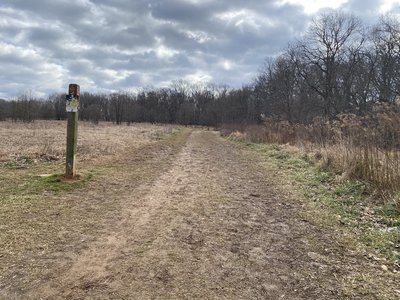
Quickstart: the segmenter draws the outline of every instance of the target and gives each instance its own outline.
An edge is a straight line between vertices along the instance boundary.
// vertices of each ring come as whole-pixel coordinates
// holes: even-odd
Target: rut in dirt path
[[[270,174],[249,157],[243,155],[238,147],[220,138],[216,132],[194,131],[167,171],[163,173],[153,182],[131,187],[118,193],[123,206],[103,233],[76,257],[68,269],[38,288],[29,292],[28,297],[82,299],[80,298],[152,299],[335,299],[340,297],[340,284],[336,277],[344,271],[327,262],[319,251],[328,249],[329,245],[314,246],[321,231],[299,218],[297,213],[302,205],[285,200],[268,178]]]

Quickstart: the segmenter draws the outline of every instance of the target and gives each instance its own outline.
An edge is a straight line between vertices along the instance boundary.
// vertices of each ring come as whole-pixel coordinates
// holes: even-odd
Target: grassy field
[[[30,123],[0,122],[0,139],[3,141],[0,144],[0,164],[10,167],[26,167],[30,164],[35,164],[46,161],[61,161],[65,158],[66,142],[66,121],[37,121]],[[171,132],[174,126],[160,126],[148,124],[136,124],[129,126],[116,126],[110,123],[102,123],[95,125],[89,122],[79,122],[78,145],[78,161],[99,161],[117,156],[128,149],[137,148],[151,141],[164,134]]]

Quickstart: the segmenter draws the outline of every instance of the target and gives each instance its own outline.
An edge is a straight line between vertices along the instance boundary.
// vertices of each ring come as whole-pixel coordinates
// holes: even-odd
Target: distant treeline
[[[146,122],[215,125],[226,123],[259,123],[266,117],[296,123],[308,123],[317,117],[331,119],[344,112],[362,115],[371,110],[372,104],[378,102],[392,103],[398,101],[400,96],[400,24],[398,19],[389,15],[383,16],[375,26],[366,28],[358,18],[341,12],[325,13],[314,19],[305,35],[300,39],[292,43],[280,56],[268,59],[265,65],[253,82],[245,87],[234,89],[224,87],[195,85],[179,80],[167,88],[149,89],[135,93],[121,92],[109,94],[96,94],[85,92],[81,95],[80,119],[94,122],[103,121],[110,121],[120,124],[124,122]],[[65,107],[65,94],[50,95],[47,100],[38,100],[24,94],[11,101],[0,101],[0,119],[31,121],[35,119],[62,119],[66,118]]]
[[[248,102],[252,92],[252,88],[230,89],[223,87],[201,87],[197,85],[191,85],[186,82],[178,81],[171,88],[151,89],[135,93],[120,92],[109,94],[95,94],[87,92],[83,92],[80,97],[79,119],[96,123],[100,121],[111,121],[117,124],[136,122],[173,123],[188,125],[207,125],[211,126],[223,123],[242,122],[254,122],[255,118],[259,117],[260,112],[256,110],[252,111],[248,110]],[[65,102],[65,94],[50,95],[47,100],[38,100],[23,95],[12,101],[0,101],[0,120],[10,119],[8,120],[29,122],[37,119],[55,119],[59,120],[66,119]]]

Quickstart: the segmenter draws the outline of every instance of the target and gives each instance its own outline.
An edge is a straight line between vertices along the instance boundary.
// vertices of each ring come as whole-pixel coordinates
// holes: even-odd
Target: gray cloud
[[[142,86],[165,86],[174,80],[183,78],[192,81],[201,80],[237,86],[248,83],[256,74],[266,57],[276,55],[304,31],[312,16],[305,14],[301,5],[282,4],[281,0],[262,1],[256,0],[233,0],[229,1],[197,0],[60,0],[56,1],[48,0],[29,1],[17,0],[3,0],[0,6],[0,67],[3,71],[0,75],[0,97],[11,97],[21,92],[32,91],[42,95],[64,91],[69,82],[79,82],[84,90],[96,92],[129,89]],[[380,4],[376,1],[350,0],[341,7],[371,21],[376,16]]]
[[[367,24],[376,22],[379,16],[378,12],[383,2],[384,1],[378,0],[352,0],[345,4],[343,7],[344,10],[352,13],[361,19]]]

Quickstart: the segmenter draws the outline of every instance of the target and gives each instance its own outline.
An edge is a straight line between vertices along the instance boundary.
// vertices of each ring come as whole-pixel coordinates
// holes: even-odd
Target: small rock
[[[381,265],[381,269],[384,271],[388,271],[388,267],[385,265]]]

